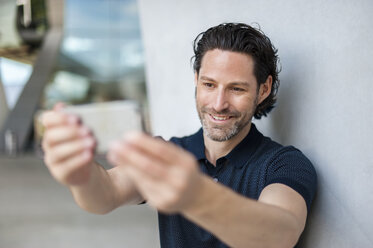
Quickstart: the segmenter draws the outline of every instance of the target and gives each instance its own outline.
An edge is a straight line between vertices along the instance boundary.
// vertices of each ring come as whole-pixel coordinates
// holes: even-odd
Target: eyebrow
[[[233,82],[229,83],[232,85],[241,86],[250,86],[250,84],[248,82],[244,81],[235,81],[237,82]],[[205,76],[201,76],[200,79],[203,80],[211,81],[216,83],[217,81],[212,78]]]

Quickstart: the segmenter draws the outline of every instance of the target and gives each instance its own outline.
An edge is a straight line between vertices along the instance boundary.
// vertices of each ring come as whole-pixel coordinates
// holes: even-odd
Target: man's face
[[[258,103],[258,97],[257,82],[253,72],[254,66],[254,60],[248,55],[234,52],[215,49],[207,52],[203,57],[200,70],[198,76],[196,73],[196,101],[197,109],[203,128],[205,134],[211,139],[215,141],[225,141],[231,139],[243,130],[248,128]]]

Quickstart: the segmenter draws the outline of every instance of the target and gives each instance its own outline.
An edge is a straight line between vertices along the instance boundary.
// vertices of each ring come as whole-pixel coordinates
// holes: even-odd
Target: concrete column
[[[8,113],[8,107],[6,99],[6,97],[3,85],[1,79],[1,71],[0,74],[0,131],[2,127],[6,117]],[[1,64],[1,58],[0,60],[0,66]]]

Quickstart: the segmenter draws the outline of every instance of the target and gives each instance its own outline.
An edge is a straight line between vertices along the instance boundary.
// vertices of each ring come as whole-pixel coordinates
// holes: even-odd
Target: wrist
[[[100,166],[96,163],[94,161],[90,161],[90,162],[86,164],[77,170],[73,173],[72,173],[70,179],[69,177],[67,181],[65,184],[71,189],[79,188],[83,188],[88,186],[92,184],[95,180],[94,178],[99,171],[98,172]]]

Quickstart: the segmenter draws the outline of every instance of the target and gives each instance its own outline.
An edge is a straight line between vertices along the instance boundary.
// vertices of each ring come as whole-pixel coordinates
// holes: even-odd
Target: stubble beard
[[[254,103],[255,108],[245,113],[234,111],[225,110],[221,112],[215,112],[213,109],[205,107],[200,107],[197,102],[196,104],[199,117],[203,130],[207,137],[214,141],[223,142],[231,139],[239,133],[250,123],[256,107],[257,105],[257,98]],[[233,124],[229,126],[217,125],[211,124],[207,119],[209,114],[220,115],[228,115],[238,119]]]
[[[202,126],[203,130],[207,137],[214,141],[223,142],[229,140],[238,134],[240,130],[241,130],[237,124],[238,123],[234,123],[232,127],[227,128],[223,128],[218,126],[210,126],[207,122],[205,118],[201,119],[201,121]]]

